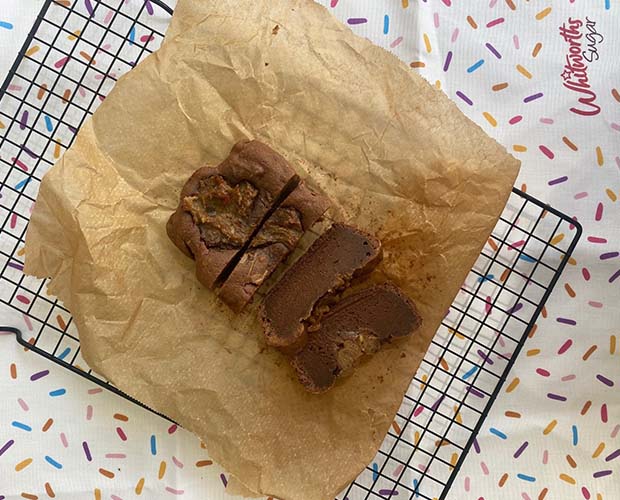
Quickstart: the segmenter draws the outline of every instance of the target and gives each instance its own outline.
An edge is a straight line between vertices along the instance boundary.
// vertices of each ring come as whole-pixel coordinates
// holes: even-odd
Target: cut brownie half
[[[279,204],[299,184],[299,178],[284,158],[268,146],[257,141],[239,141],[232,149],[228,157],[216,167],[204,167],[197,170],[183,187],[178,208],[170,218],[167,225],[167,233],[176,246],[183,252],[196,260],[196,273],[199,281],[209,288],[226,279],[228,272],[233,271],[229,264],[239,259],[265,220]]]
[[[238,262],[234,263],[234,268],[219,290],[218,296],[236,312],[241,311],[253,297],[255,293],[262,284],[297,245],[303,235],[325,212],[329,206],[329,199],[308,187],[305,183],[301,182],[296,188],[267,219],[258,232],[252,239]]]
[[[357,364],[363,356],[374,354],[387,342],[408,336],[420,327],[422,321],[414,305],[396,285],[388,283],[367,288],[345,297],[322,316],[318,330],[308,334],[308,342],[302,350],[290,360],[301,384],[311,393],[322,393],[331,388],[338,377],[348,374]]]
[[[307,338],[306,323],[315,319],[320,307],[315,311],[315,306],[330,296],[346,288],[353,278],[368,273],[380,262],[382,255],[380,241],[375,237],[349,225],[334,224],[291,267],[267,295],[261,307],[260,315],[264,328],[264,334],[267,343],[288,353],[295,353],[304,346]]]

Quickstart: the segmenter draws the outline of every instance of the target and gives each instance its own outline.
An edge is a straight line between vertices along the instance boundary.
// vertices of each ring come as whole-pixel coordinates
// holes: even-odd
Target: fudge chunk
[[[304,233],[322,216],[329,206],[329,199],[310,188],[302,181],[298,186],[282,203],[264,223],[235,267],[219,290],[218,296],[236,312],[241,311],[252,298],[257,290],[297,245]]]
[[[299,179],[285,159],[269,147],[257,141],[239,141],[232,149],[228,157],[218,166],[200,168],[193,174],[182,189],[179,206],[168,221],[167,230],[169,237],[182,252],[196,260],[196,272],[199,282],[212,289],[217,281],[225,279],[229,264],[241,255],[270,212],[297,186]]]
[[[331,388],[338,377],[348,375],[364,355],[371,355],[378,351],[384,343],[408,336],[420,327],[421,319],[416,310],[415,306],[398,287],[391,283],[386,283],[364,289],[344,298],[323,315],[318,330],[308,334],[308,342],[302,350],[291,359],[291,364],[305,389],[314,393],[322,393]]]
[[[288,353],[295,353],[303,347],[307,339],[306,322],[311,319],[315,306],[323,299],[344,289],[353,278],[369,272],[380,262],[382,255],[380,241],[375,237],[349,225],[334,224],[291,267],[267,295],[261,307],[260,315],[267,343]]]

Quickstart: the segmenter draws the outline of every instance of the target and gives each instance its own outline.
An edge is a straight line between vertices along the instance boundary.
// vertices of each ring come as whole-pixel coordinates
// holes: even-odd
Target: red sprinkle
[[[558,351],[559,356],[560,355],[565,353],[572,345],[573,341],[570,339],[568,339],[560,348]]]

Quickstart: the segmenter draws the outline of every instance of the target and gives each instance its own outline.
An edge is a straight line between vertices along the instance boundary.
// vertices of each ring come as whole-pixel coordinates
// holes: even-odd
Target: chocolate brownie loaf
[[[382,255],[380,240],[352,226],[334,223],[286,273],[267,295],[261,307],[260,315],[264,328],[264,334],[267,343],[290,354],[298,351],[305,345],[307,337],[306,321],[316,320],[317,311],[315,307],[323,299],[344,289],[353,278],[369,272],[380,262]]]
[[[304,348],[290,360],[301,384],[309,391],[315,393],[325,392],[332,387],[337,377],[346,375],[359,361],[363,356],[374,354],[387,342],[408,336],[420,327],[421,320],[414,305],[397,286],[388,283],[369,287],[344,298],[323,315],[318,329],[308,334],[308,341]]]

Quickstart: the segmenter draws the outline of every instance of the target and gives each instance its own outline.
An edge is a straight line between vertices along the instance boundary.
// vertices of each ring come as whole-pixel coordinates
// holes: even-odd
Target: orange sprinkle
[[[516,10],[516,7],[512,0],[505,0],[507,5],[508,5],[511,10]]]
[[[55,493],[51,486],[47,481],[45,484],[45,488],[47,495],[51,498],[55,498]]]
[[[89,54],[84,51],[80,51],[80,56],[81,56],[86,60],[94,65],[96,64],[96,62]]]
[[[497,122],[495,118],[489,113],[487,112],[483,112],[483,115],[486,120],[491,124],[491,126],[495,127],[497,126]]]
[[[506,411],[505,414],[506,417],[511,418],[521,418],[521,414],[517,412],[511,411]]]
[[[552,8],[550,7],[548,7],[537,13],[535,17],[537,20],[541,20],[547,16],[552,10]]]
[[[65,90],[63,93],[62,99],[65,104],[68,103],[71,93],[70,89],[65,89]]]
[[[423,68],[425,67],[425,63],[422,61],[415,61],[410,63],[410,67],[415,68]]]
[[[452,467],[454,467],[456,464],[458,460],[458,454],[456,453],[452,453],[450,461]]]
[[[489,238],[488,241],[489,246],[495,251],[499,250],[496,244],[493,239],[494,238]]]
[[[502,83],[496,84],[492,86],[492,90],[495,91],[500,91],[508,87],[510,85],[506,82],[504,82]]]
[[[10,375],[12,379],[16,379],[17,377],[17,371],[15,363],[11,363],[10,368]]]
[[[532,74],[525,68],[522,65],[518,64],[516,66],[517,71],[527,78],[530,79],[532,78]]]
[[[58,314],[56,318],[58,324],[60,328],[60,329],[64,331],[66,329],[66,325],[64,321],[64,320],[60,314]]]
[[[61,140],[58,138],[57,137],[56,142],[54,148],[54,158],[57,159],[60,157],[61,151],[61,146],[59,142]]]
[[[402,7],[404,8],[408,8],[409,4],[409,0],[402,0]]]
[[[505,268],[500,277],[500,281],[503,282],[507,279],[509,275],[511,270],[509,268]]]
[[[501,487],[503,487],[505,484],[508,478],[509,477],[507,473],[504,473],[500,479],[498,485]]]
[[[568,263],[571,265],[576,265],[577,263],[577,261],[572,257],[571,256],[568,260]]]
[[[572,288],[567,282],[566,284],[565,282],[564,287],[568,295],[572,298],[574,298],[576,295],[575,291]]]
[[[22,492],[21,495],[24,498],[28,500],[38,500],[38,496],[33,494]]]
[[[601,442],[597,447],[594,452],[592,456],[592,458],[596,458],[601,455],[605,448],[605,443],[603,442]]]
[[[397,435],[400,435],[402,431],[400,427],[396,421],[393,421],[392,423],[392,427]]]
[[[19,472],[29,466],[33,461],[33,459],[32,458],[28,458],[18,463],[15,467],[15,471]]]
[[[101,468],[99,468],[99,473],[106,477],[111,479],[115,477],[114,473],[105,469]]]
[[[565,144],[571,149],[574,151],[578,151],[578,147],[569,139],[565,136],[563,136],[562,139]]]
[[[539,349],[532,349],[527,351],[526,352],[526,356],[531,357],[538,355],[542,351]]]
[[[588,400],[584,405],[582,408],[581,413],[582,416],[586,414],[589,410],[592,404],[592,402]]]
[[[48,418],[44,424],[42,428],[42,432],[47,432],[52,425],[54,421],[52,418]]]
[[[573,458],[570,454],[566,454],[566,459],[569,464],[572,468],[576,468],[577,466],[577,464]]]
[[[463,340],[465,339],[465,336],[456,330],[455,330],[451,328],[448,329],[450,333],[458,338],[458,339]],[[424,380],[426,380],[425,378]]]
[[[599,166],[603,166],[604,164],[604,159],[602,150],[600,146],[597,146],[596,149],[597,163]]]
[[[443,357],[440,360],[440,364],[445,371],[449,371],[449,367],[447,363]]]
[[[556,426],[557,424],[557,420],[554,419],[549,423],[543,431],[543,434],[546,435],[550,434]]]
[[[431,53],[432,51],[432,49],[429,37],[428,36],[425,32],[423,35],[423,38],[425,46],[427,53]]]
[[[537,56],[540,51],[542,47],[542,43],[538,42],[535,46],[532,52],[532,57],[537,57]]]
[[[47,84],[43,83],[39,88],[37,95],[37,99],[40,100],[43,98],[46,91],[48,87]]]
[[[453,406],[453,410],[455,413],[455,420],[460,424],[462,424],[462,418],[459,411],[457,405],[455,405]]]
[[[196,467],[202,467],[212,465],[213,462],[210,460],[201,460],[196,462]]]
[[[158,475],[158,479],[162,480],[164,476],[166,471],[166,463],[165,461],[161,461],[159,468]]]
[[[572,477],[566,474],[560,474],[559,478],[564,481],[572,485],[574,485],[576,484],[576,480]]]
[[[582,357],[582,358],[586,362],[591,355],[591,354],[595,352],[597,348],[597,345],[592,345],[584,354]]]
[[[135,493],[138,495],[141,495],[142,491],[144,486],[145,480],[144,478],[140,478],[140,479],[136,485],[135,489]]]
[[[610,338],[610,354],[615,354],[616,348],[616,337],[615,335],[611,335]]]
[[[0,122],[0,130],[5,128],[6,127],[4,123],[1,121]]]
[[[415,431],[414,436],[414,445],[416,445],[418,444],[420,439],[420,435],[419,431]]]
[[[25,254],[25,249],[23,246],[17,253],[17,255],[22,256]]]
[[[603,500],[603,498],[602,494],[598,493],[597,494],[597,500]]]
[[[516,144],[514,145],[513,146],[513,150],[516,152],[525,152],[527,151],[527,147],[523,145],[520,145]]]
[[[545,307],[544,305],[541,311],[541,315],[542,313],[543,318],[547,318],[548,314],[546,309],[546,305]]]
[[[545,487],[540,493],[538,497],[538,500],[544,500],[548,492],[548,488]]]
[[[94,491],[95,500],[101,500],[101,492],[97,487]]]
[[[520,379],[517,377],[515,377],[508,386],[506,390],[507,393],[509,393],[513,391],[519,384],[520,383]]]
[[[616,101],[620,102],[620,94],[617,89],[613,88],[611,91],[612,95]]]
[[[556,245],[562,241],[564,239],[565,235],[564,233],[559,233],[550,240],[550,242],[552,245]]]
[[[526,192],[527,192],[527,186],[524,182],[521,186],[521,191]]]
[[[450,441],[446,439],[441,439],[443,440],[436,440],[435,442],[435,446],[438,447],[446,446],[451,444],[451,442]]]
[[[37,45],[35,45],[27,50],[25,54],[27,56],[31,56],[38,52],[40,49],[41,48]]]
[[[205,443],[201,440],[200,442],[200,446],[202,449],[206,449],[207,447]]]
[[[607,188],[606,191],[607,196],[611,199],[612,203],[613,202],[617,201],[617,197],[615,193],[611,189]]]
[[[126,415],[118,413],[113,414],[113,418],[124,422],[127,422],[129,419]]]
[[[537,324],[534,324],[531,329],[528,335],[528,338],[533,338],[538,327]]]
[[[67,37],[70,41],[76,40],[81,34],[81,30],[77,30]]]
[[[467,21],[473,29],[477,29],[478,27],[477,23],[475,21],[471,16],[467,16]]]

